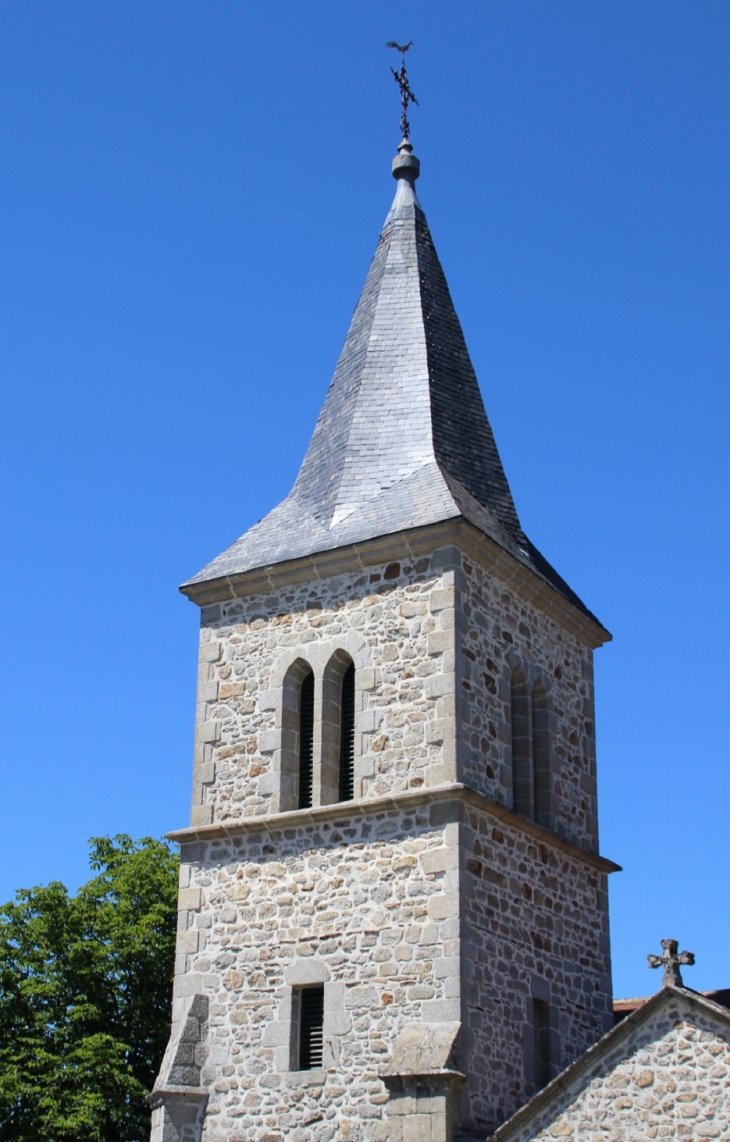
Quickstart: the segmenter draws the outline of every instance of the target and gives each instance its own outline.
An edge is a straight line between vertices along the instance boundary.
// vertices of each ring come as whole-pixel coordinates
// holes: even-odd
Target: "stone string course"
[[[674,1004],[647,1025],[640,1025],[628,1041],[624,1040],[596,1064],[587,1077],[576,1078],[573,1088],[541,1115],[510,1136],[510,1142],[643,1142],[669,1140],[696,1142],[730,1139],[730,1032],[721,1033],[716,1021],[693,1012],[689,1021],[685,1005]]]

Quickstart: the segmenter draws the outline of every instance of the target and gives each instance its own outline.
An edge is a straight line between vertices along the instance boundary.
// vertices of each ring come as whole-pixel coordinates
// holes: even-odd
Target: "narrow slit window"
[[[535,1067],[535,1086],[538,1091],[547,1085],[553,1077],[552,1042],[550,1011],[549,1006],[545,1001],[533,1000],[534,1045]]]
[[[531,706],[529,689],[524,674],[517,668],[512,672],[511,685],[511,735],[512,757],[513,807],[516,812],[530,819],[534,819],[534,794],[532,764]]]
[[[323,1064],[324,985],[302,988],[299,994],[299,1016],[298,1069],[303,1070],[319,1069]]]
[[[339,791],[339,801],[351,801],[354,797],[354,739],[355,703],[355,670],[354,665],[350,664],[342,677],[340,715]]]
[[[314,735],[314,676],[310,671],[302,681],[300,691],[299,714],[299,808],[308,808],[312,806],[313,796],[313,757]]]
[[[533,689],[532,699],[533,763],[534,799],[535,821],[548,828],[553,828],[551,778],[549,748],[549,723],[546,691],[541,681],[537,681]]]

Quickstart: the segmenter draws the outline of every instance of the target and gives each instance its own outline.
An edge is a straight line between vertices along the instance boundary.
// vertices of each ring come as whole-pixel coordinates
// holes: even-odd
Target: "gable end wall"
[[[637,1139],[682,1139],[690,1142],[730,1138],[730,1029],[725,1019],[717,1019],[678,996],[644,1022],[639,1022],[628,1037],[622,1035],[564,1090],[557,1090],[549,1104],[514,1131],[508,1128],[498,1135],[503,1142],[588,1142],[603,1137],[621,1142]],[[610,1122],[611,1130],[608,1134],[603,1127]]]

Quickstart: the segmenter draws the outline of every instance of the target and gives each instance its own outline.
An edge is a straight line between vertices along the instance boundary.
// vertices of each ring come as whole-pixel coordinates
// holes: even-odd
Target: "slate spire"
[[[584,605],[530,543],[521,528],[453,302],[414,186],[421,169],[410,142],[404,138],[391,165],[397,188],[320,415],[294,487],[285,500],[189,582],[193,585],[462,516],[548,582],[585,613]]]

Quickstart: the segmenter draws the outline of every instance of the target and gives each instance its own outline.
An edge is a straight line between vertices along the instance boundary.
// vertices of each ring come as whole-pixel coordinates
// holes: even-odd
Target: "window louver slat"
[[[354,727],[355,667],[351,664],[345,672],[342,679],[341,698],[341,726],[340,749],[339,785],[339,797],[340,801],[352,800],[354,796]]]
[[[312,806],[313,783],[313,746],[314,714],[314,675],[310,672],[302,681],[300,692],[299,743],[299,808],[308,808]]]

